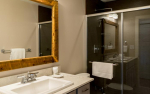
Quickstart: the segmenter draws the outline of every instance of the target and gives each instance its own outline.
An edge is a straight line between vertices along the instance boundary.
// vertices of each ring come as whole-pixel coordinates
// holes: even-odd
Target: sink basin
[[[112,61],[121,61],[121,58],[110,58],[107,60]],[[123,61],[127,61],[133,58],[131,57],[125,57],[124,56]]]
[[[65,80],[59,79],[54,78],[46,76],[44,76],[37,78],[37,80],[36,81],[24,84],[19,83],[21,82],[13,84],[1,87],[0,88],[0,92],[1,90],[2,94],[52,94],[56,92],[72,85],[73,85],[73,82]]]

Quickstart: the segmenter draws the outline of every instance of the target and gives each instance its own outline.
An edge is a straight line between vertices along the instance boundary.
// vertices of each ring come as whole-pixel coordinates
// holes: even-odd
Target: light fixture
[[[113,14],[109,14],[108,17],[116,19],[118,19],[118,15],[115,13]]]

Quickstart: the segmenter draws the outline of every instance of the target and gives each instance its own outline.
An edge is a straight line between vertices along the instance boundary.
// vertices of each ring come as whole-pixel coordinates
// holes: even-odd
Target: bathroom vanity
[[[39,72],[38,76],[35,81],[30,82],[23,84],[21,83],[21,79],[17,78],[18,76],[22,75],[26,75],[26,73],[2,78],[0,80],[0,94],[34,94],[32,93],[37,94],[37,92],[41,94],[40,92],[42,92],[42,94],[90,94],[90,81],[91,83],[94,79],[92,78],[81,76],[71,74],[63,73],[59,73],[65,77],[61,78],[54,78],[52,75],[52,68],[46,68],[48,69],[44,69],[31,72],[34,73]]]
[[[127,86],[135,87],[137,82],[137,73],[138,73],[137,69],[138,71],[137,66],[138,62],[137,58],[133,57],[127,60],[125,60],[123,61],[124,65],[124,70],[123,68],[124,76],[124,84],[129,85]],[[117,60],[108,60],[107,62],[116,64],[118,66],[114,66],[114,77],[112,81],[111,80],[111,84],[113,82],[117,83],[121,83],[121,61]]]
[[[65,77],[60,79],[62,79],[69,80],[67,81],[72,81],[74,84],[54,94],[90,94],[90,82],[91,82],[95,79],[91,78],[80,76],[70,74],[62,73],[64,76]]]
[[[85,85],[67,94],[90,94],[90,84],[86,84],[88,85]]]

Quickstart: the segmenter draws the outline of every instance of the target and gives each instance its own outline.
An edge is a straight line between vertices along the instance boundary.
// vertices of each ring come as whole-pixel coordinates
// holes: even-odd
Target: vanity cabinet
[[[137,62],[138,64],[137,59],[133,59],[133,60],[126,62],[124,62],[124,72],[123,70],[124,74],[124,84],[132,87],[135,87],[137,82],[137,71],[138,73],[137,68]],[[121,64],[118,64],[118,66],[114,67],[114,77],[112,81],[110,82],[113,83],[120,83],[121,81]]]
[[[76,94],[90,94],[90,84],[86,84],[88,85],[85,85],[81,87],[77,90],[78,93]]]
[[[77,94],[75,89],[74,91],[73,91],[67,94]]]
[[[76,90],[69,93],[67,94],[90,94],[90,84],[87,84],[77,89]]]
[[[125,76],[124,80],[125,78],[125,83],[130,86],[133,87],[135,87],[137,82],[137,59],[130,61],[130,63],[126,64],[124,71],[125,75],[123,76]]]

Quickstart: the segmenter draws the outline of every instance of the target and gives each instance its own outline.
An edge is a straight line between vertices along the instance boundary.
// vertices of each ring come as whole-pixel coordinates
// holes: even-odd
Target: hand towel
[[[111,46],[108,46],[108,49],[113,49],[113,48],[112,44]]]
[[[128,48],[128,46],[124,46],[124,52],[127,52]]]
[[[25,49],[23,48],[14,48],[16,49],[11,49],[10,61],[11,60],[17,59],[21,59],[25,58]]]
[[[98,77],[109,79],[112,79],[113,77],[113,64],[112,63],[98,62],[93,62],[92,65],[92,75]]]

